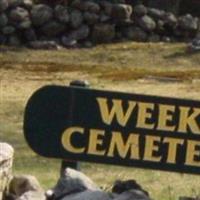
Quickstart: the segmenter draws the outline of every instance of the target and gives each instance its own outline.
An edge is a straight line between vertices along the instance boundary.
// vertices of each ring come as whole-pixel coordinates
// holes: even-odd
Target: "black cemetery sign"
[[[76,161],[83,161],[128,166],[133,166],[143,168],[155,169],[185,173],[200,174],[200,102],[196,101],[163,97],[133,94],[109,91],[96,90],[77,87],[51,86],[45,86],[34,93],[28,102],[25,110],[24,127],[25,138],[32,149],[37,153],[45,157],[66,159]]]

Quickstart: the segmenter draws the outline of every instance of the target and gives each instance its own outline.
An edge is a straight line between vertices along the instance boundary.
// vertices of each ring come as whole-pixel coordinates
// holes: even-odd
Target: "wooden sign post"
[[[50,86],[45,86],[34,93],[27,103],[24,120],[24,132],[26,140],[32,149],[37,153],[43,156],[51,158],[57,158],[78,161],[83,161],[135,167],[186,173],[200,174],[200,102],[196,101],[172,98],[107,91],[96,90],[78,87]]]

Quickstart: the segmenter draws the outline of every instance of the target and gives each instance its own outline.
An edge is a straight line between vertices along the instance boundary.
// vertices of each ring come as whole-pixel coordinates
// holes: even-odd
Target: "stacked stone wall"
[[[146,7],[142,4],[138,5],[133,5],[122,3],[112,3],[109,1],[97,1],[99,2],[77,0],[67,1],[51,2],[45,1],[38,3],[34,3],[30,0],[0,0],[0,45],[21,46],[28,46],[34,48],[54,48],[60,46],[69,48],[70,47],[90,47],[99,43],[106,43],[126,41],[149,42],[158,42],[162,41],[166,42],[183,41],[189,41],[195,37],[199,31],[199,21],[198,17],[193,17],[190,13],[182,16],[176,16],[171,12],[169,12],[155,8]]]

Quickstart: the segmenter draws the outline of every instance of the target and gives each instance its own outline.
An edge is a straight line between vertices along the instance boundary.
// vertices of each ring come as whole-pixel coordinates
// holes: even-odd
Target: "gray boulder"
[[[60,49],[60,46],[54,41],[32,41],[27,45],[31,48],[37,50],[42,50],[40,49],[47,50],[52,50],[52,49],[56,50]]]
[[[8,1],[6,0],[1,0],[0,3],[0,12],[1,12],[5,11],[8,7]]]
[[[64,35],[63,37],[62,35],[61,42],[64,47],[70,48],[74,48],[78,46],[78,44],[77,40],[74,39]]]
[[[86,23],[90,25],[97,23],[99,19],[99,15],[95,13],[85,12],[84,12],[83,16]]]
[[[10,183],[9,189],[9,193],[17,197],[19,197],[25,193],[29,191],[43,191],[43,190],[40,185],[38,181],[34,176],[26,175],[22,175],[20,176],[14,176]]]
[[[8,22],[8,19],[6,14],[2,13],[0,15],[0,28],[6,26]]]
[[[165,15],[163,19],[163,20],[168,27],[175,28],[177,25],[177,20],[176,16],[172,13],[165,13]]]
[[[143,16],[147,14],[147,9],[144,5],[140,4],[138,5],[136,5],[133,9],[133,14],[137,16],[138,17],[139,17]]]
[[[90,1],[85,1],[83,4],[83,10],[88,12],[95,13],[96,13],[96,14],[100,12],[100,5],[97,3]]]
[[[9,18],[12,22],[17,23],[19,23],[27,20],[28,18],[29,20],[29,12],[25,9],[21,7],[15,7],[17,8],[12,9],[9,14]]]
[[[90,30],[88,26],[86,25],[82,25],[76,30],[74,30],[69,33],[68,38],[71,39],[79,41],[80,40],[86,39],[88,37]]]
[[[109,198],[109,195],[106,193],[102,191],[93,191],[87,190],[82,192],[81,192],[65,196],[64,198],[61,198],[61,200],[112,200],[110,196]]]
[[[53,17],[53,9],[46,5],[42,4],[37,4],[39,5],[34,5],[31,11],[31,16],[33,25],[38,26],[40,26],[51,20]]]
[[[162,20],[165,16],[165,11],[154,8],[148,8],[148,10],[147,14],[151,17],[156,20],[160,20],[158,19]]]
[[[141,28],[146,31],[150,32],[154,31],[156,27],[156,23],[155,22],[152,18],[147,15],[144,16],[138,19],[138,23]]]
[[[5,143],[0,143],[0,199],[1,199],[4,192],[7,186],[9,181],[12,176],[12,166],[14,150],[9,144]],[[1,43],[5,42],[2,40],[5,39],[3,35],[2,38],[0,34],[0,43]]]
[[[126,191],[122,193],[112,200],[150,200],[150,199],[146,194],[139,190],[137,190],[131,189],[133,190]]]
[[[53,20],[51,21],[50,21],[41,27],[40,31],[47,36],[52,37],[52,36],[56,36],[64,32],[66,28],[66,25]]]
[[[71,27],[76,29],[77,28],[81,25],[83,21],[83,17],[82,13],[78,10],[73,10],[70,14],[70,23]]]
[[[70,18],[69,14],[68,9],[66,6],[58,5],[55,7],[54,14],[55,12],[55,18],[59,21],[63,23],[68,23]]]
[[[17,25],[18,30],[19,29],[23,29],[23,30],[31,28],[32,23],[30,19],[27,19],[23,21]]]
[[[139,42],[143,42],[147,41],[147,33],[144,31],[139,27],[134,26],[130,26],[126,28],[125,27],[124,34],[127,39]]]
[[[118,22],[130,21],[130,18],[132,14],[132,6],[127,4],[114,4],[112,7],[112,14],[113,20],[117,21]]]
[[[158,33],[162,34],[163,33],[164,35],[165,31],[165,22],[162,20],[158,20],[157,23],[156,29]]]
[[[46,196],[45,196],[44,192],[38,191],[30,191],[26,192],[19,197],[14,200],[46,200]]]
[[[9,25],[2,28],[2,33],[6,35],[8,35],[13,34],[16,30],[16,28],[12,26]]]
[[[74,170],[70,168],[67,168],[64,173],[64,174],[58,181],[56,185],[53,189],[54,198],[58,198],[68,194],[68,195],[75,192],[79,192],[87,190],[94,191],[98,191],[99,189],[93,181],[88,177],[82,173],[78,171]]]
[[[92,32],[92,38],[93,42],[98,43],[105,43],[103,42],[107,43],[112,41],[115,37],[115,25],[111,24],[108,24],[101,23],[94,25]]]
[[[107,22],[112,18],[104,12],[102,11],[100,14],[99,18],[100,22]]]
[[[9,6],[10,7],[14,8],[19,6],[22,7],[23,7],[30,10],[31,9],[33,5],[33,1],[31,0],[8,0]]]
[[[189,14],[187,14],[187,15],[179,17],[178,21],[178,25],[181,29],[189,31],[196,31],[198,28],[198,18],[191,17],[193,16]]]
[[[30,10],[33,6],[33,4],[34,4],[32,0],[22,0],[22,2],[21,6],[25,8]]]

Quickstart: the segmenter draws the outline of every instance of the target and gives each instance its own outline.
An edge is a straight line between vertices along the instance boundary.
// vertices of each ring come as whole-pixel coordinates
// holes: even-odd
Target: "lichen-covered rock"
[[[17,7],[13,9],[12,9],[9,14],[9,18],[11,22],[12,20],[12,23],[19,23],[27,20],[28,18],[29,20],[29,12],[25,9],[21,7]]]
[[[0,16],[0,28],[1,28],[7,25],[8,21],[7,15],[5,13],[1,13]]]
[[[181,16],[178,20],[178,24],[181,29],[189,31],[196,31],[198,28],[198,18],[191,17],[193,16],[189,14],[188,14],[184,16]]]
[[[65,24],[60,23],[56,21],[52,20],[53,21],[50,21],[43,26],[42,27],[40,30],[44,35],[51,37],[56,36],[64,32],[66,28]]]
[[[12,176],[12,166],[14,150],[9,144],[5,143],[0,143],[0,200],[2,197],[4,192],[8,185],[8,183]],[[0,35],[0,43],[4,44],[4,39],[6,39],[5,37]]]
[[[8,7],[8,1],[6,0],[1,0],[0,3],[0,12],[1,12],[5,11]]]
[[[112,16],[113,20],[117,21],[118,22],[129,21],[133,10],[132,7],[132,6],[125,4],[113,4],[112,9]]]
[[[55,7],[54,13],[55,11],[55,18],[60,22],[64,23],[68,23],[70,18],[69,14],[68,9],[66,6],[58,5]]]
[[[57,184],[56,185],[53,190],[54,198],[59,198],[66,194],[67,194],[84,191],[87,190],[91,191],[95,191],[99,190],[99,189],[93,181],[88,177],[84,174],[78,171],[68,168],[65,171],[63,176],[59,179]]]
[[[140,18],[139,17],[138,23],[143,30],[150,32],[154,31],[156,27],[156,23],[155,22],[152,18],[147,15],[144,16]]]
[[[42,4],[37,4],[39,5],[34,5],[31,11],[31,16],[33,25],[36,26],[40,26],[51,20],[53,17],[53,9],[50,7],[46,5]]]
[[[112,200],[112,198],[106,193],[102,191],[93,191],[88,190],[78,193],[73,194],[65,196],[64,198],[61,198],[61,200]]]
[[[140,4],[138,5],[136,5],[133,10],[133,14],[139,17],[143,16],[147,14],[147,9],[144,5]]]
[[[82,23],[83,21],[83,17],[82,13],[78,10],[73,10],[70,14],[70,23],[71,27],[75,29],[79,27]]]
[[[147,41],[147,38],[148,34],[139,27],[133,26],[131,26],[124,29],[124,34],[127,39],[139,42],[143,42]]]
[[[92,38],[93,42],[98,43],[108,43],[112,41],[115,37],[115,26],[114,24],[110,24],[98,23],[100,24],[95,24],[94,28],[93,26],[92,34]]]

